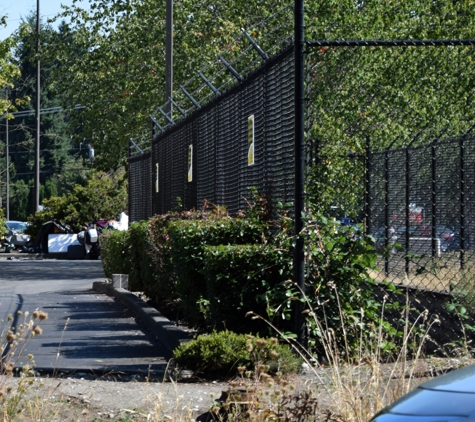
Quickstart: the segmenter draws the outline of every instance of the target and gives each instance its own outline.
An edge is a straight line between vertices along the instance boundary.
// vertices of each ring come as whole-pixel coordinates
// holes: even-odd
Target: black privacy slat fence
[[[288,48],[268,61],[248,78],[157,137],[152,141],[151,157],[139,156],[130,160],[130,176],[131,204],[130,213],[132,222],[158,214],[163,214],[175,209],[189,209],[201,207],[205,201],[224,207],[232,214],[244,209],[252,187],[276,201],[288,202],[292,200],[294,187],[293,174],[294,117],[293,108],[293,48]]]
[[[136,157],[129,158],[128,169],[129,187],[128,191],[129,201],[129,214],[134,217],[132,221],[138,221],[148,219],[152,214],[152,198],[151,194],[152,190],[152,178],[151,157],[151,153],[149,152]]]

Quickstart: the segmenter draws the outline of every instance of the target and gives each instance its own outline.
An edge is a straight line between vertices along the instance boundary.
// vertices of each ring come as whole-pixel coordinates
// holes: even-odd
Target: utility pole
[[[6,117],[6,216],[6,221],[10,220],[9,205],[9,199],[10,191],[9,187],[10,183],[9,170],[9,124],[8,117]],[[6,88],[6,99],[8,103],[8,88]],[[8,113],[8,107],[7,109],[7,115]]]
[[[40,102],[40,91],[41,87],[40,80],[40,59],[39,55],[40,51],[40,0],[37,0],[37,10],[36,31],[37,41],[36,50],[37,58],[36,91],[36,108],[35,112],[36,124],[35,149],[35,169],[34,192],[34,199],[33,204],[34,206],[33,213],[39,210],[40,200]]]
[[[173,0],[166,0],[166,52],[165,75],[165,105],[166,103],[165,113],[172,119],[172,104],[170,100],[172,98],[173,90]]]

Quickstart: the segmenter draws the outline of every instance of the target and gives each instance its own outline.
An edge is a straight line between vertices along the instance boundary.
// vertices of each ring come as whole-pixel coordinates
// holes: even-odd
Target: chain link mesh
[[[471,133],[475,116],[474,98],[475,90],[471,75],[471,65],[474,55],[473,41],[452,41],[384,42],[311,42],[307,59],[307,158],[307,185],[310,201],[320,205],[321,212],[338,219],[349,218],[354,225],[359,225],[375,239],[378,269],[369,273],[375,280],[391,282],[407,292],[411,308],[437,317],[441,323],[430,331],[432,351],[438,350],[440,345],[458,340],[462,334],[460,320],[473,314],[474,257],[475,225],[475,136]],[[463,315],[456,312],[463,309]]]
[[[151,157],[151,153],[149,152],[140,156],[129,159],[128,177],[129,179],[129,190],[128,194],[129,198],[129,215],[133,217],[132,221],[136,221],[145,220],[152,215],[152,200],[151,196],[152,188],[152,178]]]
[[[294,120],[293,105],[293,57],[292,48],[288,48],[268,62],[248,79],[155,139],[152,145],[152,169],[158,168],[158,173],[154,175],[159,191],[153,193],[151,213],[159,214],[182,208],[189,209],[199,207],[206,201],[225,207],[233,214],[246,207],[246,198],[250,197],[249,187],[255,187],[263,194],[270,195],[273,201],[291,201],[293,193],[293,124]],[[252,115],[253,126],[253,162],[249,162],[250,144],[249,120]],[[137,216],[131,215],[133,222]]]
[[[471,71],[474,56],[473,41],[410,41],[308,42],[306,56],[306,196],[325,215],[349,219],[374,237],[379,269],[370,273],[375,280],[391,282],[410,291],[411,306],[422,312],[429,307],[445,324],[436,337],[441,341],[451,341],[461,334],[459,320],[447,311],[447,304],[456,298],[458,303],[470,310],[473,306],[475,219],[475,136],[471,132],[475,116],[475,89]],[[170,126],[153,141],[150,161],[141,166],[131,159],[131,189],[143,194],[130,199],[143,201],[142,207],[130,208],[132,221],[179,208],[197,208],[206,200],[227,208],[232,214],[245,207],[250,187],[254,186],[277,202],[292,202],[294,189],[294,73],[292,48],[286,47],[238,84],[233,84],[219,72],[209,79],[222,91],[219,96],[210,95],[198,79],[186,86],[200,102],[202,108],[182,107],[193,114]],[[254,165],[249,165],[249,116],[254,117]],[[150,180],[148,185],[142,181],[149,166]],[[152,192],[153,179],[156,186],[147,203],[146,189]],[[181,91],[179,96],[185,102],[190,100]],[[254,69],[256,58],[247,63]]]

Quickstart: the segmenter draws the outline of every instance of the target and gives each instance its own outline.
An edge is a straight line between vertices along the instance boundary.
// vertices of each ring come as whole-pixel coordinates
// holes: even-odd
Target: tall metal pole
[[[172,104],[170,100],[172,98],[173,88],[173,0],[166,0],[166,52],[165,75],[165,105],[166,103],[165,113],[172,119]]]
[[[40,87],[41,89],[40,80],[40,60],[39,56],[40,46],[40,0],[37,0],[37,12],[36,29],[37,43],[36,48],[37,58],[36,91],[36,108],[35,112],[36,124],[35,151],[35,171],[34,190],[33,213],[39,210],[40,200]]]
[[[301,233],[303,228],[304,194],[304,113],[305,107],[304,103],[305,99],[304,92],[304,51],[305,43],[304,20],[304,0],[294,0],[294,51],[295,73],[294,87],[295,123],[295,137],[294,141],[295,159],[295,179],[294,204],[295,222],[294,227],[296,238],[293,261],[295,282],[300,289],[305,293],[304,264],[304,241]],[[295,301],[295,330],[300,344],[305,345],[306,341],[305,326],[305,319],[303,313],[303,303],[299,301]]]
[[[9,205],[9,199],[10,191],[9,186],[10,182],[9,171],[9,122],[7,116],[6,119],[6,221],[10,220]],[[8,88],[6,91],[6,98],[8,102]],[[8,114],[8,110],[7,108],[7,112]]]

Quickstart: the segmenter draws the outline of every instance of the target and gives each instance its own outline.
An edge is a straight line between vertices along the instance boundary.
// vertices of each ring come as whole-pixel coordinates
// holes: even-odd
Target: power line
[[[65,110],[61,107],[52,107],[48,108],[40,109],[40,114],[48,114],[65,112],[67,110]],[[24,117],[35,114],[35,109],[30,109],[32,110],[26,110],[17,112],[9,113],[15,117]],[[73,109],[74,110],[78,110],[83,109],[86,107],[81,105],[76,105]],[[1,118],[5,118],[7,114],[6,113],[1,116]]]

